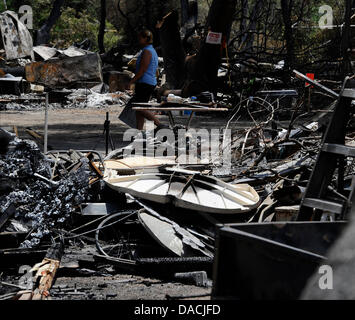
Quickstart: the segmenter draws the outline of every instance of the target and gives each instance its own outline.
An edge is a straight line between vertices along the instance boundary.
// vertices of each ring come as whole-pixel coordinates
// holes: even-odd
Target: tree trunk
[[[181,0],[181,24],[182,26],[186,24],[184,23],[187,23],[189,19],[189,0]]]
[[[104,38],[106,25],[106,0],[101,0],[101,8],[100,25],[98,37],[98,43],[100,55],[101,54],[105,52],[104,42]]]
[[[217,88],[217,76],[218,70],[221,60],[223,49],[223,42],[228,43],[228,41],[236,7],[237,0],[213,0],[212,4],[209,11],[206,27],[206,31],[209,31],[222,34],[222,44],[214,44],[206,43],[207,35],[202,44],[199,52],[195,58],[190,60],[187,67],[189,74],[183,89],[183,96],[188,96],[196,94],[206,90],[213,92],[215,92]]]
[[[172,11],[171,13],[164,17],[162,24],[159,27],[159,32],[161,45],[164,61],[164,66],[166,73],[168,88],[171,89],[177,89],[181,88],[185,78],[184,69],[185,57],[185,53],[182,46],[179,29],[178,19],[178,15],[177,11]]]
[[[241,0],[242,9],[242,13],[240,25],[240,33],[241,35],[239,45],[240,46],[244,43],[247,37],[247,22],[249,10],[249,5],[248,0]]]
[[[245,52],[246,51],[248,53],[252,53],[253,51],[253,46],[255,37],[256,27],[259,15],[263,5],[264,0],[257,0],[254,6],[251,17],[251,20],[249,24],[247,36],[248,42],[247,40]]]
[[[48,44],[50,40],[50,31],[61,15],[61,8],[64,3],[64,0],[55,0],[53,4],[52,10],[48,19],[44,25],[37,31],[35,45],[37,45]]]
[[[149,29],[149,30],[153,32],[153,26],[151,22],[152,21],[151,16],[151,11],[152,5],[151,0],[145,0],[145,27]]]
[[[285,70],[292,70],[294,67],[294,39],[292,29],[291,13],[293,4],[293,0],[281,0],[281,6],[283,19],[285,30],[284,35],[286,43],[286,48],[287,52],[285,64]]]
[[[189,52],[191,48],[190,49],[191,46],[188,41],[189,39],[194,33],[196,29],[196,25],[198,20],[198,4],[196,0],[181,0],[181,16],[182,14],[181,23],[181,28],[180,33],[182,34],[183,38],[183,46],[186,52]]]

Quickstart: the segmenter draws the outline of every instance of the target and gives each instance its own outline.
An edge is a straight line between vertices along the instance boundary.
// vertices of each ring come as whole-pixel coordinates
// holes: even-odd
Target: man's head
[[[153,43],[153,35],[151,31],[149,30],[143,30],[138,33],[138,40],[141,47],[143,47],[145,46]]]

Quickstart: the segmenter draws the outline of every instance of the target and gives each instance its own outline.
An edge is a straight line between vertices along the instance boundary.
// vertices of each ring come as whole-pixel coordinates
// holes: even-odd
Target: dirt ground
[[[128,142],[122,142],[124,131],[130,128],[117,118],[123,108],[118,106],[111,106],[103,109],[61,109],[49,110],[48,143],[48,149],[57,150],[65,150],[69,149],[82,150],[96,150],[101,152],[105,152],[105,137],[103,133],[106,116],[106,112],[109,112],[111,125],[111,135],[116,148],[120,148],[128,144]],[[31,137],[25,132],[25,128],[31,128],[42,135],[44,131],[44,110],[39,111],[0,111],[0,127],[13,132],[13,126],[18,127],[19,137],[27,139]],[[214,113],[207,115],[195,115],[191,123],[191,128],[222,128],[226,123],[225,115],[219,114],[217,117]],[[188,119],[188,115],[174,117],[177,124],[186,124]],[[168,117],[164,115],[159,115],[158,116],[164,124],[168,124]]]
[[[97,276],[87,277],[62,277],[58,278],[52,291],[52,299],[55,300],[164,300],[171,299],[184,300],[184,297],[194,296],[193,300],[205,300],[210,299],[211,288],[206,288],[174,282],[163,281],[159,279],[149,278],[139,276],[122,274],[118,274],[111,277],[101,277]]]

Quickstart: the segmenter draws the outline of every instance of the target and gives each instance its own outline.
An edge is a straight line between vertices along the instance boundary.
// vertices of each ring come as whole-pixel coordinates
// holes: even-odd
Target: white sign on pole
[[[206,39],[206,43],[213,44],[221,44],[222,40],[222,33],[213,32],[209,32]]]

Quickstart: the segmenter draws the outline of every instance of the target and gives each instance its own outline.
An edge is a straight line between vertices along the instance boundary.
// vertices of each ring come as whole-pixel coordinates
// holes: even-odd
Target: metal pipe
[[[44,153],[47,153],[48,143],[48,109],[49,99],[49,95],[50,94],[46,93],[45,111],[45,121],[44,144]]]
[[[106,157],[108,154],[109,143],[110,131],[110,125],[109,116],[109,112],[106,112],[106,119],[105,123],[106,139],[105,140],[106,144]]]
[[[296,70],[293,70],[294,74],[295,72],[296,77],[308,83],[310,83],[318,89],[330,95],[335,98],[338,98],[339,96],[337,93],[332,90],[309,78],[305,75],[301,73]]]

